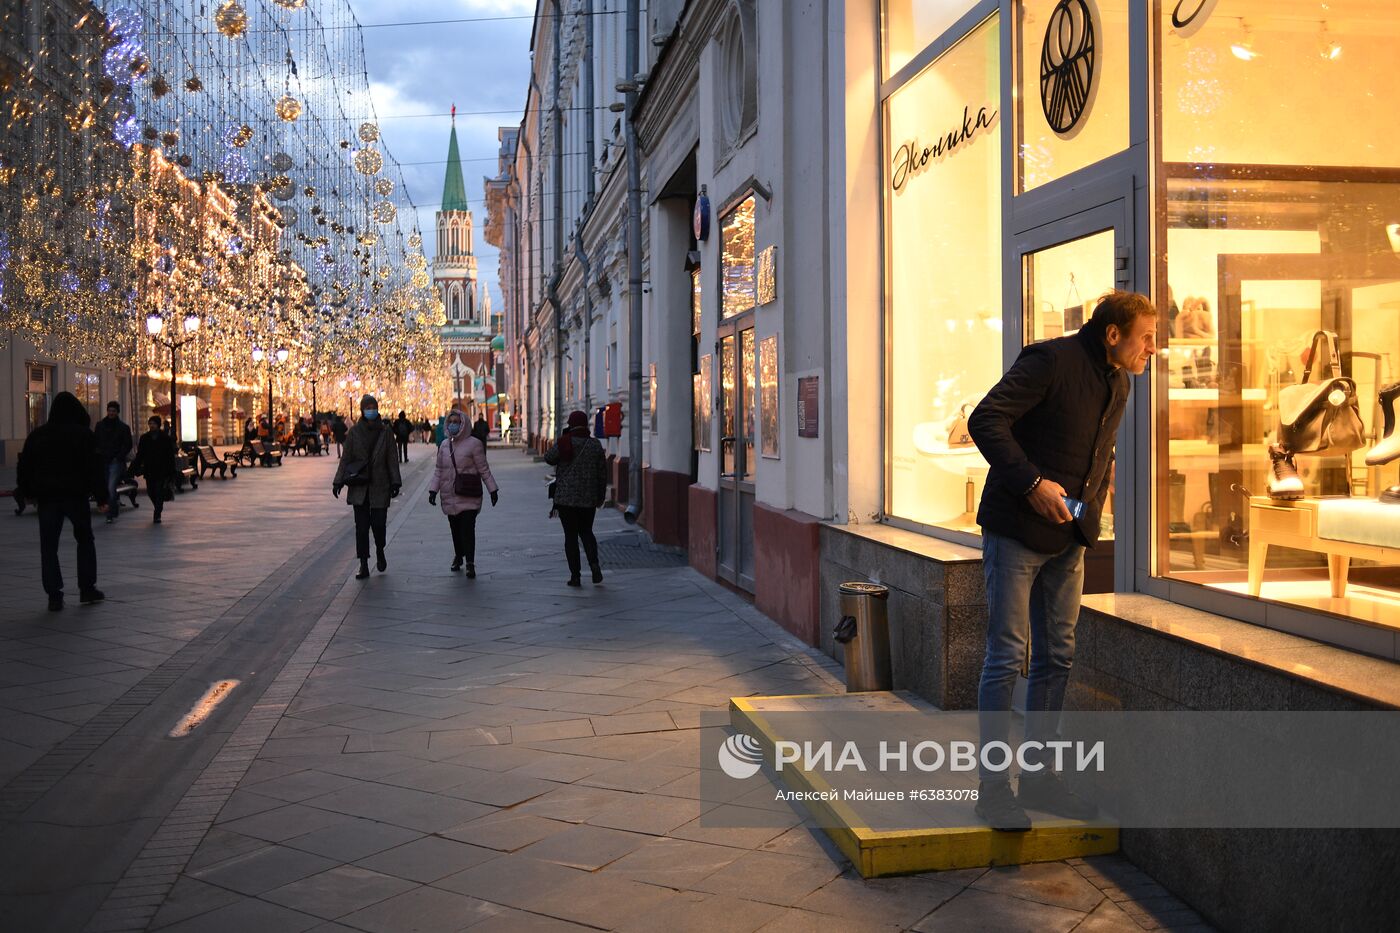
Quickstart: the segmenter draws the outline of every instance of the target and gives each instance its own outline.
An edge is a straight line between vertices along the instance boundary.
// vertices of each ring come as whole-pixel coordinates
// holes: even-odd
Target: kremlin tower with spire
[[[455,405],[475,417],[486,415],[485,400],[495,393],[491,359],[491,322],[485,289],[478,290],[473,221],[466,197],[456,132],[454,103],[443,193],[436,215],[436,246],[432,269],[433,281],[445,308],[446,322],[440,331],[448,362]]]

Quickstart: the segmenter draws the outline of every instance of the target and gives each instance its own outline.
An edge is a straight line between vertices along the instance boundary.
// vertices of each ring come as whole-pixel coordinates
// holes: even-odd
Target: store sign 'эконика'
[[[961,126],[941,135],[934,144],[920,147],[917,139],[912,139],[900,145],[893,158],[891,184],[894,191],[900,192],[911,175],[921,171],[931,162],[952,154],[962,143],[970,141],[979,130],[993,128],[999,112],[983,106],[973,115],[969,107],[965,107]]]

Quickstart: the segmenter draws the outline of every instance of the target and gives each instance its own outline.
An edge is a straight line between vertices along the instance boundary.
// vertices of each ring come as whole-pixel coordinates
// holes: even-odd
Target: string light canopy
[[[398,165],[381,139],[369,91],[361,35],[348,0],[283,0],[246,6],[238,0],[74,0],[79,14],[56,21],[31,61],[0,48],[0,330],[31,340],[59,359],[138,372],[161,365],[144,331],[152,314],[169,323],[196,313],[202,322],[181,357],[181,376],[248,387],[266,375],[252,365],[253,346],[282,346],[325,379],[341,372],[384,388],[411,380],[444,402],[450,398],[439,339],[440,306],[412,256],[421,256],[421,239],[401,218],[417,216]],[[27,35],[28,4],[0,4],[0,32]],[[299,398],[295,375],[287,374],[282,396]],[[347,158],[353,138],[363,147]]]

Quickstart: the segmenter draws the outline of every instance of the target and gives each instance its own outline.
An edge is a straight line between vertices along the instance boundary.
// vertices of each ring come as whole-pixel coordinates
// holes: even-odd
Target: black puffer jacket
[[[26,440],[18,462],[17,483],[23,494],[37,499],[86,498],[94,495],[100,504],[107,504],[107,493],[103,467],[99,459],[89,417],[81,402],[66,390],[55,397],[46,423],[33,431]]]

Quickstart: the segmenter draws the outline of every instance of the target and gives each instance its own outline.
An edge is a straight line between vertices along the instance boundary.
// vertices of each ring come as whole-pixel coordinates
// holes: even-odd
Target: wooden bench
[[[237,461],[230,462],[227,457],[220,458],[211,445],[193,445],[192,454],[197,460],[199,476],[203,478],[206,472],[211,476],[217,471],[221,479],[227,479],[231,468],[233,477],[236,478],[237,470]]]
[[[259,464],[265,467],[280,466],[283,454],[280,446],[274,443],[266,446],[261,439],[255,439],[248,442],[248,446]]]
[[[1256,496],[1250,499],[1248,591],[1251,596],[1260,596],[1269,545],[1275,545],[1325,554],[1327,558],[1331,596],[1338,599],[1345,597],[1351,559],[1366,559],[1385,564],[1400,564],[1400,547],[1364,540],[1360,522],[1351,522],[1350,539],[1344,539],[1334,532],[1330,538],[1321,536],[1327,523],[1319,512],[1326,508],[1328,500],[1312,498],[1288,501]],[[1373,506],[1380,511],[1377,519],[1387,522],[1400,520],[1400,507],[1376,502]],[[1343,500],[1349,508],[1372,500],[1349,500]],[[1388,509],[1395,513],[1394,518],[1384,511]]]
[[[116,487],[118,497],[125,496],[130,500],[130,508],[138,508],[138,482],[134,478],[124,475],[118,482]],[[28,506],[36,502],[30,497],[24,496],[20,490],[15,489],[9,490],[0,490],[0,497],[9,496],[13,498],[15,503],[14,510],[15,515],[22,515]]]
[[[195,461],[192,456],[183,452],[177,452],[175,459],[175,471],[173,475],[177,490],[182,491],[187,482],[192,490],[196,490],[198,486],[199,473],[195,465]]]

